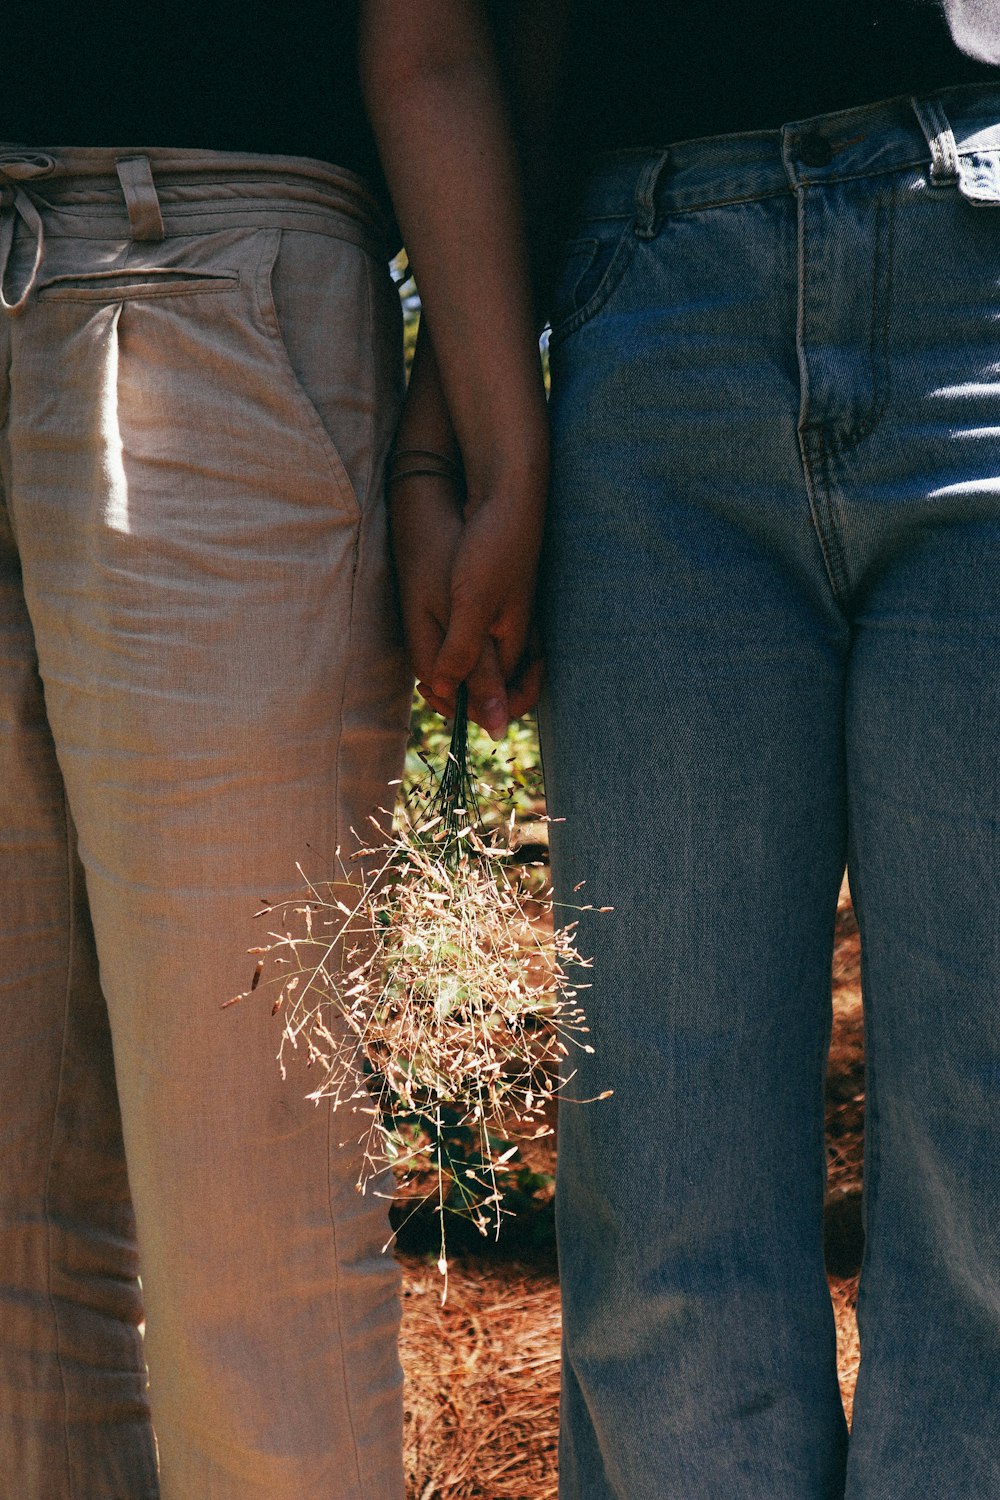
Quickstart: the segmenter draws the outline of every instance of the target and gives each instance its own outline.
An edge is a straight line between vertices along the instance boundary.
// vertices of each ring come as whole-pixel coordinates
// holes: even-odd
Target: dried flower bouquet
[[[501,1228],[503,1175],[517,1150],[506,1138],[512,1130],[526,1136],[546,1135],[545,1107],[574,1074],[564,1063],[573,1046],[591,1051],[577,977],[588,965],[575,948],[576,921],[554,922],[552,890],[515,858],[513,815],[500,831],[485,832],[469,760],[465,701],[460,697],[446,766],[402,803],[389,835],[373,817],[375,836],[343,861],[335,883],[307,885],[302,899],[261,909],[259,917],[279,918],[267,941],[252,951],[258,960],[248,995],[264,981],[278,988],[271,1013],[283,1017],[278,1059],[284,1077],[291,1052],[302,1053],[319,1077],[308,1097],[351,1107],[364,1119],[364,1161],[359,1190],[390,1162],[399,1179],[429,1174],[440,1215],[440,1270],[447,1279],[445,1209],[469,1213],[482,1233]],[[453,1142],[464,1135],[466,1148],[457,1152]]]

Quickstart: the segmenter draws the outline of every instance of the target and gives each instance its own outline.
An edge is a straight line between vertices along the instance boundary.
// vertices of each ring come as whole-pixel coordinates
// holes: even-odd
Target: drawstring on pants
[[[55,169],[55,159],[44,153],[32,153],[24,156],[0,155],[0,309],[10,315],[16,315],[22,311],[35,285],[44,249],[44,233],[41,215],[30,197],[20,183],[50,175]],[[4,287],[18,216],[35,237],[35,255],[29,278],[19,298],[13,304],[7,300]]]
[[[9,153],[0,153],[0,310],[14,316],[23,310],[36,284],[44,250],[44,230],[41,214],[22,184],[55,173],[57,165],[55,158],[46,153]],[[165,232],[160,205],[148,157],[139,154],[117,157],[115,164],[128,214],[132,238],[136,241],[163,240]],[[16,302],[8,301],[4,288],[18,217],[35,238],[34,260],[27,282]]]

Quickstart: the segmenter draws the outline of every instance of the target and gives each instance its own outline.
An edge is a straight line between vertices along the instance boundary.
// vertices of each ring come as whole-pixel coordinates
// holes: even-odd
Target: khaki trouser
[[[397,1266],[388,1253],[385,1199],[357,1194],[357,1125],[303,1100],[312,1075],[277,1076],[277,1026],[263,997],[220,1009],[249,979],[247,947],[266,938],[255,907],[297,893],[296,861],[321,880],[400,768],[409,692],[390,584],[381,478],[400,398],[399,312],[371,200],[351,174],[303,160],[194,152],[35,151],[0,147],[0,905],[0,1498],[16,1500],[400,1500],[402,1485]]]

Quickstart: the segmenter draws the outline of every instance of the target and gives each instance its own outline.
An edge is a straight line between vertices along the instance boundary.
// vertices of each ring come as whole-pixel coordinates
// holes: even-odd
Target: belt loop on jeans
[[[27,153],[23,155],[0,155],[0,309],[10,315],[16,315],[23,310],[36,282],[44,250],[44,232],[41,215],[27,192],[20,186],[20,182],[50,175],[55,170],[56,160],[46,153]],[[3,287],[12,249],[17,216],[35,237],[35,254],[28,280],[19,298],[13,303],[8,302]]]
[[[635,203],[636,213],[634,228],[637,236],[643,239],[653,239],[657,233],[656,212],[656,192],[660,176],[670,159],[670,150],[664,150],[658,158],[648,161],[642,170],[637,183]]]
[[[165,239],[165,231],[158,197],[148,157],[143,154],[118,158],[115,164],[124,195],[133,241],[153,241]]]
[[[955,186],[959,179],[959,159],[955,137],[940,100],[935,98],[921,99],[914,96],[910,101],[927,142],[930,152],[930,181],[932,186],[942,188]]]

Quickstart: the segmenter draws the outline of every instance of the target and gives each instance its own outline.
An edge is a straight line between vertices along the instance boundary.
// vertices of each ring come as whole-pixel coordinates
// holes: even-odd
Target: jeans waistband
[[[983,201],[993,202],[1000,182],[1000,87],[973,83],[912,98],[904,96],[790,123],[777,130],[722,135],[678,142],[662,148],[611,152],[595,160],[576,217],[583,222],[606,218],[637,218],[638,232],[652,232],[657,215],[785,194],[808,186],[897,171],[913,165],[930,163],[932,186],[953,186],[964,174],[983,189]]]
[[[387,222],[378,202],[362,179],[349,170],[307,158],[164,148],[41,148],[0,141],[0,309],[12,314],[21,311],[29,299],[41,263],[46,236],[117,237],[156,241],[170,234],[210,232],[221,227],[289,227],[314,230],[354,241],[381,259],[388,259]],[[35,238],[34,269],[17,303],[8,303],[3,294],[3,277],[18,219]]]

